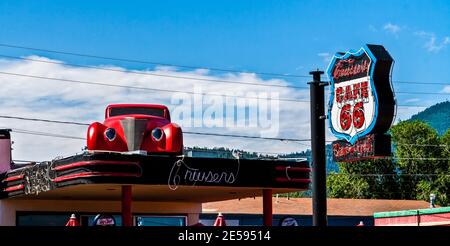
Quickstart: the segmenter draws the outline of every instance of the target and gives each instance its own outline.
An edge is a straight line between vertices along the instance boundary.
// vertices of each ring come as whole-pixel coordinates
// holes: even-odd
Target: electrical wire
[[[386,159],[403,160],[436,160],[434,161],[443,160],[450,160],[450,158],[441,158],[425,157],[386,157]]]
[[[438,82],[426,82],[410,81],[402,81],[394,80],[393,82],[397,83],[406,84],[416,84],[433,85],[450,85],[450,83]]]
[[[24,134],[41,136],[52,137],[68,139],[82,140],[86,140],[85,138],[73,136],[59,134],[55,134],[46,132],[36,131],[25,130],[23,129],[11,128],[11,130],[15,133]]]
[[[201,132],[197,132],[183,131],[184,134],[200,135],[209,136],[231,137],[242,138],[254,139],[273,140],[281,141],[296,142],[300,142],[311,141],[311,139],[305,139],[285,138],[274,138],[268,137],[248,136],[241,135],[225,134],[207,133]]]
[[[394,176],[392,177],[399,176],[439,176],[441,175],[446,176],[450,176],[450,174],[428,174],[430,173],[422,174],[417,173],[411,174],[406,173],[388,174],[374,174],[376,173],[368,174],[358,174],[340,173],[330,173],[330,175],[344,175],[360,177],[369,177],[388,176]]]
[[[99,59],[107,60],[111,60],[123,62],[127,62],[145,64],[151,65],[166,66],[185,68],[192,69],[205,69],[213,71],[227,72],[240,73],[251,73],[260,75],[282,77],[305,78],[310,78],[313,76],[307,75],[296,75],[267,72],[244,71],[228,69],[208,67],[194,66],[181,65],[177,64],[166,63],[147,61],[132,59],[101,56],[77,53],[73,52],[59,51],[47,49],[29,47],[0,43],[0,47],[6,47],[10,48],[30,50],[51,53],[83,57]]]
[[[60,51],[48,49],[17,45],[2,43],[0,43],[0,47],[12,48],[17,49],[37,51],[43,52],[74,56],[81,57],[91,58],[124,62],[143,64],[175,67],[193,69],[205,69],[213,71],[225,72],[240,73],[249,73],[268,76],[281,77],[304,78],[312,78],[312,75],[296,75],[266,72],[245,71],[229,69],[208,67],[196,66],[178,65],[180,64],[165,63],[149,61],[145,61],[136,59],[132,59],[112,57],[94,55],[90,54],[85,54],[74,52]],[[438,82],[407,81],[403,80],[393,80],[393,82],[398,83],[408,84],[441,85],[450,85],[450,83]]]
[[[70,121],[65,121],[53,120],[37,118],[31,118],[14,116],[2,115],[0,115],[0,118],[11,119],[23,120],[30,121],[35,121],[51,123],[66,124],[78,125],[83,126],[88,126],[91,124],[78,122]]]
[[[205,93],[200,93],[188,91],[173,90],[165,89],[161,89],[145,87],[130,86],[124,85],[111,84],[102,82],[84,81],[68,79],[57,78],[41,76],[32,75],[17,73],[12,73],[8,72],[0,71],[0,74],[23,77],[38,79],[47,80],[57,81],[82,84],[112,87],[130,89],[145,90],[155,92],[180,93],[184,93],[196,95],[211,96],[231,97],[236,98],[253,99],[257,99],[292,102],[309,103],[309,100],[296,99],[284,98],[270,98],[250,97],[234,95],[219,94]],[[398,105],[398,107],[416,107],[425,108],[428,106],[414,105]]]
[[[228,134],[210,133],[200,132],[184,131],[183,133],[187,134],[196,135],[216,136],[223,137],[237,137],[244,138],[261,139],[272,140],[292,142],[303,142],[310,141],[310,139],[283,138],[267,138],[255,136],[247,136]],[[84,126],[89,126],[89,123],[85,123],[73,121],[63,121],[47,119],[39,118],[22,117],[16,116],[0,115],[0,118],[12,119],[28,121],[42,122],[62,124],[68,124]],[[417,146],[428,147],[426,146],[433,147],[446,147],[450,145],[440,144],[424,144],[404,143],[394,144],[394,145],[405,146]],[[327,140],[326,142],[331,143],[331,140]],[[21,131],[27,131],[26,129]]]
[[[401,143],[397,143],[393,145],[400,146],[414,146],[429,147],[427,146],[434,147],[445,147],[450,146],[450,145],[440,144],[436,145],[438,144],[415,144]]]
[[[113,84],[106,83],[102,82],[84,81],[70,79],[66,79],[49,77],[33,75],[17,73],[12,73],[1,71],[0,70],[0,74],[23,77],[38,79],[57,81],[72,83],[84,84],[102,86],[122,88],[144,90],[156,92],[182,93],[197,95],[210,96],[215,96],[228,97],[250,99],[257,99],[270,100],[281,101],[296,102],[309,103],[309,100],[294,99],[284,98],[273,98],[275,99],[270,98],[250,97],[234,95],[219,94],[205,93],[201,93],[189,91],[174,90],[164,89],[160,89],[145,87],[129,86]]]
[[[13,59],[17,59],[29,61],[36,62],[51,64],[64,65],[73,67],[77,67],[108,71],[124,73],[136,74],[148,76],[164,77],[171,78],[191,80],[205,82],[215,82],[233,84],[239,84],[256,86],[271,87],[287,88],[300,89],[310,89],[306,86],[295,86],[285,85],[267,84],[255,83],[238,81],[226,80],[214,79],[200,78],[181,76],[175,75],[161,74],[149,72],[142,72],[110,68],[83,65],[50,61],[27,58],[4,55],[0,54],[0,57],[3,57]],[[396,91],[395,94],[406,94],[419,95],[423,94],[432,95],[450,95],[450,93],[440,92],[410,92]]]
[[[286,141],[293,142],[310,141],[310,139],[295,139],[273,138],[268,138],[253,136],[235,135],[219,134],[191,132],[184,132],[184,134],[191,134],[200,135],[213,136],[228,137],[245,138],[258,139],[267,140]],[[71,139],[80,140],[87,140],[84,138],[73,136],[65,135],[49,133],[48,132],[32,131],[14,128],[10,129],[16,133],[17,133],[42,136],[51,137]],[[379,159],[407,160],[430,160],[435,161],[446,160],[450,160],[450,158],[442,158],[420,157],[403,158],[401,157],[385,157]],[[275,153],[271,153],[273,154],[286,155],[290,154]],[[255,152],[258,153],[264,153],[262,152]],[[301,157],[307,157],[306,155]],[[265,153],[270,153],[269,151]]]
[[[62,65],[74,67],[78,67],[99,70],[116,72],[133,74],[137,74],[147,76],[151,76],[172,78],[198,81],[205,82],[215,82],[233,84],[237,84],[257,86],[272,87],[288,88],[301,89],[310,89],[306,86],[292,86],[288,85],[266,84],[237,81],[216,79],[212,79],[191,77],[164,74],[160,74],[152,72],[142,72],[127,70],[111,68],[92,66],[75,64],[71,63],[64,63],[52,61],[45,60],[41,60],[29,58],[19,57],[4,55],[0,54],[0,57],[3,57],[13,59],[17,59],[29,61],[36,62],[51,64]]]
[[[84,126],[89,126],[90,124],[89,123],[85,123],[73,121],[63,121],[46,119],[38,118],[22,117],[16,116],[0,115],[0,118],[13,119],[28,121],[32,121],[52,123],[63,124],[68,124]],[[212,133],[196,132],[186,131],[182,133],[200,135],[221,136],[228,137],[245,137],[256,138],[260,138],[262,137],[252,136],[246,136],[236,135],[222,134]],[[398,143],[393,145],[404,146],[415,146],[428,147],[426,146],[433,147],[445,147],[450,146],[450,145],[440,144],[419,144],[402,143]],[[300,139],[280,138],[261,138],[264,139],[276,140],[285,141],[299,141]],[[301,141],[301,142],[306,141],[310,141],[310,139],[301,139]],[[328,140],[326,142],[332,142],[334,141]]]
[[[229,151],[224,150],[210,149],[194,149],[187,147],[188,148],[184,150],[187,151],[200,152],[213,153],[217,153],[228,154],[232,155],[232,150],[227,150]],[[258,154],[277,155],[289,155],[292,153],[282,153],[276,152],[258,151],[244,151],[241,153],[250,155],[254,154]],[[299,158],[304,157],[309,157],[305,155],[301,155],[303,156],[299,156]]]
[[[183,134],[196,135],[209,136],[226,137],[241,138],[252,139],[271,140],[280,141],[299,142],[303,142],[312,141],[309,139],[283,138],[260,137],[256,136],[238,135],[213,133],[199,132],[183,131]],[[10,129],[14,132],[26,134],[46,136],[51,137],[68,138],[73,139],[86,140],[86,138],[83,138],[74,136],[64,135],[38,131],[33,131],[15,128]],[[49,120],[45,120],[45,122],[59,123],[66,124],[61,122],[56,121],[54,122]],[[39,119],[29,119],[27,120],[36,121],[42,121]]]

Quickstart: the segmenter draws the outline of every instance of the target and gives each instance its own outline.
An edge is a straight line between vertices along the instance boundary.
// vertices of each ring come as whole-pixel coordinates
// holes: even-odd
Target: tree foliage
[[[387,159],[380,159],[378,160],[370,160],[346,163],[342,162],[338,163],[340,172],[338,173],[333,173],[329,175],[327,184],[328,188],[328,196],[336,198],[379,198],[392,199],[397,198],[398,192],[398,182],[394,166],[391,160]]]
[[[431,193],[436,194],[436,202],[440,205],[447,205],[450,201],[450,167],[449,163],[450,151],[450,128],[446,131],[442,137],[427,123],[419,121],[403,121],[392,127],[391,132],[394,154],[392,159],[382,159],[362,161],[350,163],[338,163],[340,172],[329,175],[327,184],[329,197],[350,198],[371,198],[394,199],[415,199],[428,200]]]

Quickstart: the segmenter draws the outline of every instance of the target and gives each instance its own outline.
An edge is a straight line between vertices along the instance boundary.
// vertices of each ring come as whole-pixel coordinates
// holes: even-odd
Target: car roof
[[[168,109],[165,105],[155,104],[111,104],[107,106],[107,109],[112,108],[116,108],[116,107],[120,108],[125,107],[137,107],[154,108],[164,109],[168,110]]]
[[[170,114],[168,109],[167,106],[158,104],[111,104],[107,106],[105,112],[105,119],[109,117],[108,116],[109,109],[114,108],[140,107],[149,108],[161,109],[165,111],[164,116],[165,114],[164,118],[168,119],[170,122]]]

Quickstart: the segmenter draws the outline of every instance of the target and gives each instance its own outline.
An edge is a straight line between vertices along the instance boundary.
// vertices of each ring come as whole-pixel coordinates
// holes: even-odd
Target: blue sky
[[[132,58],[162,62],[257,71],[268,71],[280,73],[303,74],[316,67],[325,69],[326,65],[318,54],[355,49],[366,43],[384,44],[396,60],[395,78],[401,80],[444,80],[449,78],[450,70],[441,68],[450,67],[449,47],[442,48],[439,52],[429,52],[425,47],[427,39],[414,34],[418,32],[435,33],[438,44],[445,37],[450,35],[450,3],[445,1],[376,1],[0,1],[0,38],[2,43],[16,44],[93,54]],[[400,27],[395,34],[382,28],[388,23]],[[4,53],[31,54],[23,51],[0,49]],[[94,60],[85,61],[77,58],[77,62],[99,63]],[[130,67],[137,64],[117,64]],[[69,62],[73,57],[62,57]]]
[[[450,1],[247,1],[18,1],[11,1],[0,1],[0,43],[97,55],[203,67],[214,67],[226,69],[306,75],[312,69],[326,69],[330,56],[336,52],[357,49],[366,43],[383,44],[396,60],[392,80],[450,83]],[[149,65],[77,57],[34,51],[0,47],[0,55],[31,56],[71,63],[99,66],[105,65],[137,70],[156,69]],[[418,95],[398,94],[399,104],[428,106],[449,99],[449,95]],[[397,92],[419,92],[450,93],[450,86],[440,85],[416,85],[393,83]],[[58,109],[61,105],[73,108],[73,101],[68,101],[56,94],[42,94],[31,103]],[[283,83],[302,86],[306,85],[307,78],[283,78]],[[422,108],[400,108],[400,118],[406,118]],[[105,81],[116,82],[114,75],[102,77]],[[27,113],[25,104],[15,111]],[[209,71],[210,76],[222,76],[219,72]],[[262,75],[261,80],[273,79]],[[18,102],[24,95],[17,95]],[[11,124],[3,120],[1,125]],[[14,78],[4,78],[9,81]]]

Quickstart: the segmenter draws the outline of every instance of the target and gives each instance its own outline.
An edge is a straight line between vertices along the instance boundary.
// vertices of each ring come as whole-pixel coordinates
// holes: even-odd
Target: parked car
[[[177,155],[183,153],[183,139],[181,127],[171,122],[169,111],[167,107],[162,105],[142,104],[113,104],[106,107],[104,123],[94,122],[89,126],[87,134],[87,150],[96,150],[116,152],[135,152],[151,154],[172,154]]]

